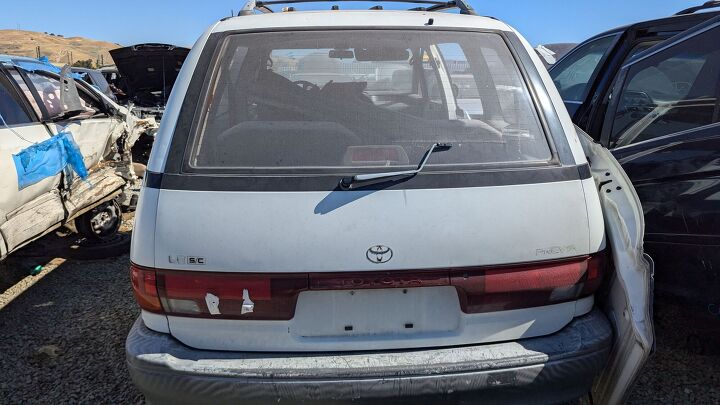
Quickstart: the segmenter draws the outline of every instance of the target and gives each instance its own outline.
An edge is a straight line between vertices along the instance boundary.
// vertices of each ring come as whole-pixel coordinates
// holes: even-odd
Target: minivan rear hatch
[[[147,183],[158,190],[154,245],[155,268],[134,268],[136,294],[156,295],[157,311],[167,313],[170,333],[188,345],[205,349],[306,351],[383,349],[493,342],[554,333],[576,316],[590,310],[602,267],[596,238],[589,237],[588,209],[600,209],[598,204],[587,206],[585,189],[595,193],[586,163],[576,165],[556,117],[541,112],[532,86],[512,49],[519,43],[506,33],[429,30],[311,30],[279,32],[218,34],[210,38],[187,94],[200,94],[200,103],[184,103],[164,174],[149,174]],[[349,188],[340,183],[380,173],[396,173]],[[429,153],[437,143],[444,147]]]

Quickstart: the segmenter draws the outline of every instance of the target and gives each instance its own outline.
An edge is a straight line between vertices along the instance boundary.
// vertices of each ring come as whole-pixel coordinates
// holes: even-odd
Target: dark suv
[[[720,132],[720,12],[711,10],[720,7],[720,1],[713,1],[681,12],[672,17],[638,23],[605,32],[582,43],[551,68],[550,73],[576,125],[612,151],[634,183],[642,203],[646,222],[645,248],[657,264],[656,288],[713,307],[720,301]]]

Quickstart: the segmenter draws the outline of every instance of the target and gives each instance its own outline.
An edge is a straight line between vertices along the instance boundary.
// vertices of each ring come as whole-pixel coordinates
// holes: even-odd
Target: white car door
[[[62,116],[65,111],[64,106],[60,104],[61,83],[57,76],[43,72],[25,72],[26,79],[36,92],[42,104],[40,108],[48,120],[48,126],[53,133],[70,132],[79,147],[84,159],[85,166],[89,169],[98,164],[107,153],[112,145],[123,132],[123,121],[106,113],[103,104],[91,93],[78,85],[77,90],[83,111],[76,112],[66,118]]]
[[[60,174],[45,178],[21,189],[13,156],[32,145],[45,141],[51,137],[50,131],[42,124],[27,97],[32,95],[27,87],[21,87],[14,78],[20,74],[12,68],[4,67],[0,70],[0,142],[0,205],[0,258],[42,234],[62,221],[65,215],[59,194]]]
[[[22,93],[8,76],[0,71],[0,113],[5,121],[0,120],[0,184],[0,225],[6,221],[8,214],[34,199],[58,186],[60,179],[60,175],[47,178],[20,190],[18,180],[12,155],[32,145],[49,139],[51,135],[47,128],[41,123],[26,101]]]

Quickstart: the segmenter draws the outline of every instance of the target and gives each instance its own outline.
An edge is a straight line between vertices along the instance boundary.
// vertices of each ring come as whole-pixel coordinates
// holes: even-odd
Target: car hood
[[[151,107],[164,106],[177,77],[178,73],[190,50],[187,48],[164,44],[147,43],[115,49],[110,52],[120,74],[123,78],[129,99],[137,105]]]

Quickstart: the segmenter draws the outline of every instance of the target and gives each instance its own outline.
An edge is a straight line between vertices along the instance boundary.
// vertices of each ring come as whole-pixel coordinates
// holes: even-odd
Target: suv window
[[[589,85],[601,65],[601,63],[615,41],[617,35],[612,35],[597,39],[584,45],[573,51],[554,66],[550,71],[551,76],[564,101],[570,101],[581,102],[585,100],[589,91]]]
[[[718,83],[720,67],[720,44],[716,41],[710,41],[702,35],[693,38],[635,63],[629,70],[623,87],[618,99],[618,105],[613,117],[611,137],[611,146],[623,146],[717,122],[718,92]]]
[[[415,167],[433,143],[451,143],[452,149],[431,155],[428,166],[437,169],[453,166],[516,162],[548,162],[552,157],[549,145],[520,72],[504,41],[499,35],[487,33],[462,33],[388,30],[380,31],[288,32],[229,35],[221,44],[221,50],[207,84],[201,113],[195,126],[195,138],[189,157],[190,170],[200,168],[230,169],[254,173],[270,171],[342,172],[364,168]]]
[[[31,123],[33,121],[25,110],[21,105],[16,93],[2,77],[0,77],[0,114],[7,125],[18,125]]]

